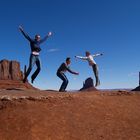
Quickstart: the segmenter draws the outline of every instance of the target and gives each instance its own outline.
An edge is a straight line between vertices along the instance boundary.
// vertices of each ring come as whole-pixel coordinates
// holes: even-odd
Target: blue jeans
[[[36,70],[31,77],[32,81],[33,84],[33,82],[39,73],[41,69],[41,67],[40,60],[38,55],[35,55],[31,54],[30,56],[29,65],[28,69],[25,75],[24,81],[26,81],[26,80],[32,69],[35,64],[36,64],[37,68]]]
[[[59,90],[60,92],[64,92],[68,84],[68,80],[66,76],[63,72],[57,72],[57,75],[63,82]]]
[[[98,68],[96,64],[95,63],[92,67],[95,77],[96,81],[95,87],[96,86],[100,85],[99,75]]]

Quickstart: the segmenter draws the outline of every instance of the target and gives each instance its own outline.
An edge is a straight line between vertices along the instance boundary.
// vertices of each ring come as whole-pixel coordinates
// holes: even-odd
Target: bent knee
[[[41,71],[41,68],[39,67],[36,69],[39,71]]]
[[[69,82],[67,78],[65,81],[68,85]]]

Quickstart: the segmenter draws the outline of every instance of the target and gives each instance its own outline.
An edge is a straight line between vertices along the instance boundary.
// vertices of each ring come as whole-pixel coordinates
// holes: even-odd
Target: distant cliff
[[[23,77],[24,75],[20,68],[20,63],[16,61],[11,61],[4,59],[5,60],[1,60],[0,63],[0,89],[18,88],[23,88],[34,89],[33,86],[31,86],[28,82],[24,83],[21,81],[23,81]]]
[[[0,62],[0,80],[16,80],[20,81],[23,80],[23,73],[20,69],[20,63],[16,61],[13,61],[3,60],[1,61]]]

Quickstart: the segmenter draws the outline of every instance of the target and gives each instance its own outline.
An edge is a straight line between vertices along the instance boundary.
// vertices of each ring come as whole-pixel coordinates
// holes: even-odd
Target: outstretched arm
[[[102,53],[101,54],[97,54],[91,55],[94,57],[104,55]]]
[[[78,58],[83,60],[87,60],[89,58],[80,56],[75,56],[75,58]]]
[[[52,32],[49,32],[44,38],[40,40],[40,43],[42,43],[46,41],[51,35],[52,37]]]
[[[77,72],[72,71],[70,68],[67,68],[68,71],[73,74],[78,75],[80,74]]]
[[[19,29],[24,36],[27,40],[32,41],[32,40],[27,33],[25,33],[22,26],[19,26]]]

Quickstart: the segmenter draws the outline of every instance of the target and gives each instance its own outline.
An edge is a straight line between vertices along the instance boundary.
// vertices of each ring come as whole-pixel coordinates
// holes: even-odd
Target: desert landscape
[[[1,41],[0,46],[0,140],[140,140],[140,52],[140,0],[41,0],[37,1],[33,0],[2,0],[0,4],[0,14],[1,20],[0,25],[0,37]]]
[[[14,67],[17,69],[12,68],[12,62],[6,61],[5,60],[0,62],[0,115],[0,140],[66,140],[140,140],[140,92],[138,91],[121,90],[111,91],[102,91],[98,90],[91,84],[92,87],[88,87],[85,89],[87,81],[83,86],[82,91],[68,92],[61,92],[45,90],[40,90],[35,88],[27,82],[28,83],[22,83],[22,77],[23,73],[21,72],[19,63],[15,62]]]
[[[0,92],[0,140],[25,140],[23,139],[31,140],[113,140],[139,140],[140,138],[140,92],[120,91],[92,91],[88,92],[62,93],[50,91],[25,90],[21,89],[7,90],[2,89]]]

